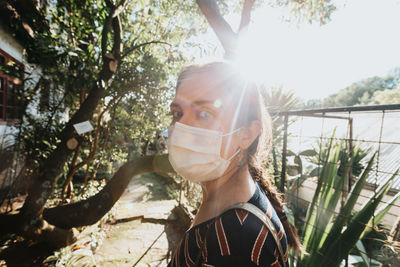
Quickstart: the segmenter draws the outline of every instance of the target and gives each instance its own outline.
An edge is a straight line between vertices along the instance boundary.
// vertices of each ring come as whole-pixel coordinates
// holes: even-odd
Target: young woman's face
[[[232,126],[234,122],[233,119],[235,112],[235,107],[234,102],[230,95],[225,90],[221,89],[221,79],[217,74],[205,73],[201,73],[192,76],[188,79],[182,81],[177,89],[176,95],[170,107],[173,118],[171,124],[178,122],[191,126],[219,131],[223,133],[228,133],[234,130]],[[222,145],[221,156],[227,158],[239,149],[239,140],[238,136],[239,132],[224,137]]]

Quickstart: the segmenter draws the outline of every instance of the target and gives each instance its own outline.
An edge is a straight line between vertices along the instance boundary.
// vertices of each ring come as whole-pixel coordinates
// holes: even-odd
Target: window
[[[23,87],[23,65],[12,57],[0,49],[0,121],[16,121],[20,119],[21,113],[20,106],[18,103],[18,99],[17,94]]]

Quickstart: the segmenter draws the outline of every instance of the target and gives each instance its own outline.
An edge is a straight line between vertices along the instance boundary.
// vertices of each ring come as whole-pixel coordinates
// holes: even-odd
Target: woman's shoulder
[[[278,255],[278,249],[274,238],[264,223],[259,217],[245,209],[239,208],[235,208],[225,211],[216,221],[215,228],[217,229],[216,233],[218,237],[218,229],[225,235],[228,243],[230,242],[231,247],[236,248],[240,254],[247,254],[251,256],[251,261],[258,265],[261,261],[263,264],[271,264],[277,261]],[[288,252],[286,235],[283,226],[278,217],[272,205],[260,188],[257,188],[256,192],[248,202],[255,206],[271,220],[276,230],[278,238],[281,242],[282,248],[285,255],[285,261],[287,260]]]
[[[215,220],[215,236],[217,249],[221,251],[223,255],[231,254],[238,258],[238,260],[244,259],[248,264],[252,263],[255,266],[269,266],[278,261],[278,253],[275,241],[269,230],[261,220],[254,214],[246,210],[238,208],[227,211]]]

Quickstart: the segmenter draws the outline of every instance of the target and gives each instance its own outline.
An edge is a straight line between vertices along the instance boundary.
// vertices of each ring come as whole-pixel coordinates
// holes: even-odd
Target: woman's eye
[[[199,111],[199,117],[203,118],[204,119],[211,119],[212,115],[209,113],[205,111]]]
[[[177,110],[173,110],[175,111],[171,111],[171,114],[174,119],[180,118],[182,116],[182,112]]]

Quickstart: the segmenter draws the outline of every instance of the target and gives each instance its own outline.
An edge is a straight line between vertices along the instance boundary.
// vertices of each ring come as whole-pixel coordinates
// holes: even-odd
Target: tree
[[[328,97],[323,100],[323,106],[326,107],[347,106],[351,106],[363,104],[368,104],[369,100],[374,94],[376,92],[381,91],[390,90],[396,87],[399,82],[400,76],[398,71],[391,71],[393,72],[385,77],[379,77],[377,76],[365,79],[355,83]]]
[[[15,21],[14,30],[20,31],[30,62],[39,64],[43,70],[39,81],[25,91],[21,92],[25,107],[35,102],[35,92],[40,92],[41,117],[34,117],[26,108],[20,127],[23,133],[31,131],[32,135],[21,135],[27,166],[23,173],[30,184],[27,198],[22,209],[16,214],[4,214],[0,216],[0,233],[13,232],[29,238],[49,241],[58,246],[64,246],[73,237],[70,228],[94,223],[106,213],[118,199],[131,177],[138,173],[152,171],[168,172],[172,170],[164,156],[146,156],[129,161],[120,168],[102,191],[87,200],[58,207],[45,208],[46,202],[54,190],[57,180],[66,175],[65,186],[70,184],[71,175],[81,167],[86,166],[86,173],[98,167],[98,161],[91,165],[95,157],[122,149],[112,145],[118,134],[133,141],[136,147],[141,147],[141,155],[145,154],[149,139],[154,138],[153,132],[165,123],[165,100],[171,96],[171,78],[182,63],[183,58],[177,51],[187,38],[203,25],[197,21],[195,4],[189,1],[146,0],[130,3],[124,0],[84,1],[60,0],[52,2],[39,2],[24,0],[18,3],[11,1],[2,2],[1,10]],[[248,25],[254,0],[245,0],[243,4],[242,21],[236,34],[223,18],[217,2],[212,0],[198,0],[197,4],[216,33],[228,55],[233,52],[238,35]],[[80,137],[74,130],[73,124],[90,120],[96,129],[91,133]],[[60,110],[67,111],[69,119],[62,121],[59,116]],[[126,123],[123,119],[131,119],[135,124]],[[285,5],[296,1],[278,2]],[[129,131],[129,127],[136,127],[135,131]],[[49,100],[51,94],[57,96]],[[125,154],[121,159],[126,160]]]
[[[293,15],[295,15],[290,18],[300,21],[304,20],[310,23],[314,22],[318,22],[321,24],[325,24],[329,22],[331,18],[331,14],[336,10],[336,7],[331,0],[326,1],[314,0],[278,0],[277,4],[281,6],[286,6],[290,8]]]
[[[39,119],[26,111],[20,126],[26,132],[33,131],[32,136],[23,136],[28,168],[25,173],[30,183],[28,195],[23,207],[18,214],[1,216],[2,232],[15,232],[30,238],[51,240],[60,245],[65,244],[71,236],[70,232],[48,224],[42,217],[46,202],[53,191],[56,182],[64,172],[65,165],[69,160],[83,159],[78,165],[84,165],[94,158],[100,139],[98,134],[107,122],[102,117],[126,95],[143,102],[152,98],[158,103],[161,99],[147,91],[166,91],[170,83],[168,73],[173,68],[178,69],[183,59],[176,51],[175,46],[179,46],[188,35],[195,33],[189,29],[197,22],[193,19],[193,4],[183,1],[143,1],[130,6],[125,0],[115,4],[110,1],[60,1],[48,3],[39,11],[45,27],[38,27],[32,37],[24,39],[29,60],[40,65],[42,69],[41,80],[32,87],[22,93],[40,91],[42,95],[49,95],[47,90],[60,97],[47,102]],[[90,142],[90,136],[80,136],[74,131],[73,124],[89,120],[97,127]],[[118,190],[111,184],[118,185],[122,183],[110,183],[111,191],[103,191],[103,195],[115,202]],[[56,117],[60,111],[67,108],[70,119],[65,122]],[[20,11],[11,0],[7,8]],[[80,148],[90,147],[90,153],[80,153]],[[76,144],[72,147],[66,144],[71,140],[77,140]],[[125,166],[136,166],[134,172],[140,169],[133,163]],[[172,20],[173,14],[179,17],[178,21]],[[76,167],[73,161],[69,169]],[[154,158],[148,158],[148,162],[152,163]]]
[[[373,95],[369,98],[366,99],[362,101],[362,104],[371,105],[392,104],[396,104],[400,103],[400,86],[397,86],[397,88],[381,91],[375,91]]]

